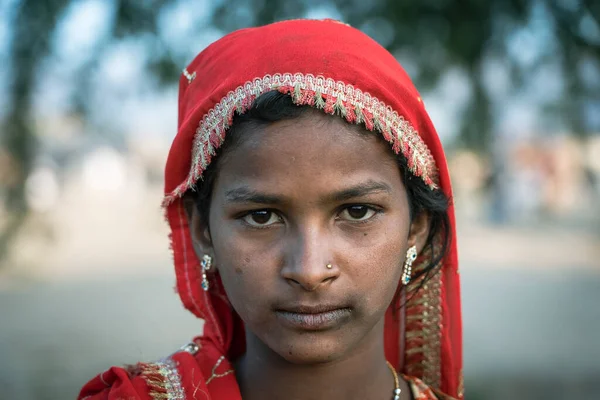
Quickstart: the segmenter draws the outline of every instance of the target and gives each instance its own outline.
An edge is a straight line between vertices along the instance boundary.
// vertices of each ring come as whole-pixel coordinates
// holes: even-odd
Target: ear
[[[425,245],[427,238],[429,234],[431,220],[430,215],[426,212],[421,212],[413,218],[410,227],[408,241],[408,247],[417,246],[417,252],[421,253]]]
[[[203,220],[193,197],[189,195],[184,195],[183,200],[184,207],[187,217],[188,224],[195,253],[199,261],[206,254],[210,255],[214,260],[214,253],[208,225],[208,222]]]

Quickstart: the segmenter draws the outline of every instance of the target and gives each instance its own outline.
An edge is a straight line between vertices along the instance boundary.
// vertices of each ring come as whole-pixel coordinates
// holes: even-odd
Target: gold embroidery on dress
[[[149,388],[149,395],[155,400],[185,400],[184,392],[181,383],[181,379],[175,361],[170,357],[154,363],[141,363],[137,365],[139,373],[145,380]]]
[[[195,79],[196,75],[196,73],[195,71],[191,74],[188,72],[186,68],[184,68],[182,72],[185,78],[188,80],[188,84],[192,84],[190,83]]]
[[[234,372],[234,370],[230,369],[222,373],[216,373],[216,371],[221,364],[225,359],[225,357],[221,356],[213,367],[211,372],[211,376],[209,378],[206,382],[206,386],[207,385],[214,379],[223,377],[228,375]]]
[[[408,286],[409,293],[415,293],[407,302],[406,311],[405,354],[407,359],[406,368],[408,374],[419,378],[429,386],[440,389],[441,382],[441,323],[442,314],[441,305],[441,268],[437,266],[434,274],[423,285],[424,275],[413,281]],[[426,251],[416,262],[415,273],[422,271],[430,259],[431,255],[430,251]]]

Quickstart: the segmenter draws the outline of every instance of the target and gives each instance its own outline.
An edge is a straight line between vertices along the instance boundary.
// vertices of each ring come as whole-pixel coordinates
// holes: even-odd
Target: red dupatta
[[[230,305],[218,275],[213,281],[209,292],[202,291],[200,262],[194,252],[181,196],[194,186],[224,140],[235,113],[243,113],[260,94],[273,90],[291,95],[296,104],[312,106],[329,114],[337,114],[351,123],[363,124],[368,130],[379,132],[397,153],[401,152],[406,156],[411,172],[432,188],[439,187],[450,197],[452,192],[445,156],[438,135],[426,112],[420,96],[406,73],[391,54],[363,33],[337,21],[294,20],[236,31],[211,44],[188,65],[180,79],[178,129],[166,164],[164,205],[170,227],[178,291],[185,307],[205,322],[203,335],[188,349],[158,363],[142,364],[127,371],[114,368],[101,375],[85,387],[80,397],[117,382],[123,387],[123,394],[145,385],[149,394],[139,398],[191,398],[222,399],[241,399],[230,363],[245,351],[244,325]],[[402,310],[397,310],[405,298],[399,296],[389,308],[385,318],[385,350],[387,358],[401,373],[419,378],[431,387],[456,398],[462,398],[462,343],[460,298],[454,210],[451,204],[449,210],[452,238],[447,256],[442,260],[439,272],[432,276]],[[420,256],[412,270],[423,267],[425,256]],[[421,283],[418,279],[408,286],[409,294]],[[144,378],[137,382],[135,375]]]

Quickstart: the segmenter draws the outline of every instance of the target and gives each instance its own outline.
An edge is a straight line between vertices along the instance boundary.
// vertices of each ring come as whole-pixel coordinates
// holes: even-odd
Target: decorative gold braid
[[[137,365],[137,369],[148,385],[150,397],[155,400],[184,400],[185,398],[178,370],[174,360],[170,357],[153,363],[141,363]]]
[[[406,311],[405,354],[407,358],[406,367],[407,374],[420,378],[428,385],[434,388],[439,388],[441,384],[441,321],[442,317],[441,300],[441,270],[438,266],[434,275],[428,278],[427,282],[421,287],[425,275],[413,280],[408,286],[409,299],[407,303]],[[413,269],[415,274],[422,271],[430,260],[431,254],[428,250],[418,258]]]
[[[214,379],[223,377],[228,375],[234,372],[233,368],[222,373],[218,374],[216,372],[217,369],[225,359],[225,357],[221,356],[216,363],[212,369],[211,373],[211,377],[206,381],[206,385],[207,385]]]
[[[192,164],[186,180],[164,198],[163,205],[166,206],[181,196],[189,189],[193,187],[209,164],[224,140],[226,130],[230,127],[235,113],[241,114],[249,109],[257,96],[275,90],[290,95],[297,105],[309,105],[330,114],[338,114],[351,123],[362,124],[369,130],[377,130],[389,142],[396,153],[402,153],[407,159],[409,171],[421,179],[432,189],[438,188],[438,171],[432,154],[411,123],[381,100],[349,84],[321,76],[298,73],[284,73],[258,77],[232,90],[204,115],[197,128],[192,148]]]

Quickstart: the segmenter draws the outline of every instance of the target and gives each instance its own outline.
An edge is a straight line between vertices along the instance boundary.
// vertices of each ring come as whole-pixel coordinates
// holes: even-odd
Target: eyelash
[[[366,219],[362,220],[354,220],[346,221],[355,224],[365,224],[373,221],[374,217],[375,218],[383,212],[383,208],[368,204],[364,204],[358,203],[360,204],[348,204],[343,206],[340,210],[337,215],[338,215],[347,210],[353,207],[365,207],[367,210],[367,212],[372,211],[373,215]],[[340,218],[335,218],[338,219]]]
[[[367,219],[361,220],[345,220],[353,224],[363,224],[371,222],[375,218],[382,213],[383,209],[374,205],[368,204],[356,203],[358,204],[346,204],[340,208],[336,215],[336,220],[342,220],[339,216],[341,213],[353,207],[365,207],[367,210],[367,212],[372,211],[373,215]],[[269,212],[277,216],[280,221],[284,219],[281,216],[276,210],[272,209],[258,209],[249,211],[242,214],[237,217],[244,225],[251,229],[266,229],[270,228],[275,224],[264,225],[258,224],[254,225],[245,221],[245,218],[250,216],[254,213],[263,212]]]
[[[251,224],[246,221],[245,222],[245,218],[250,216],[254,213],[263,212],[269,212],[277,216],[279,220],[283,220],[283,219],[275,210],[271,209],[256,209],[258,210],[254,210],[246,212],[241,215],[236,219],[238,219],[247,227],[251,229],[266,229],[270,228],[273,224],[267,225],[261,225],[259,224],[255,225]]]

